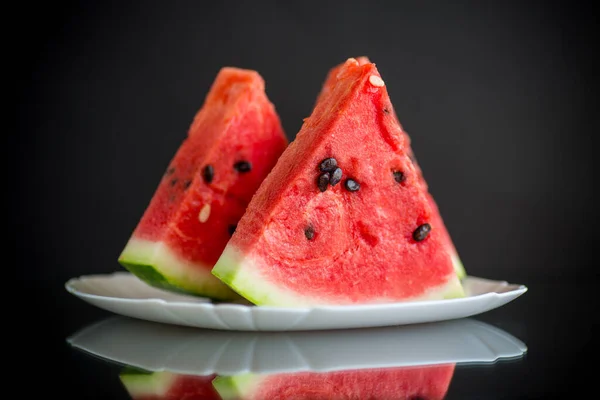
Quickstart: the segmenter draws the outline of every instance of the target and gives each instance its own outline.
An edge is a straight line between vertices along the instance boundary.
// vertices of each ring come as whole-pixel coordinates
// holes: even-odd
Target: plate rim
[[[212,308],[231,308],[248,309],[252,311],[260,310],[269,311],[303,311],[307,312],[316,310],[327,311],[360,310],[380,309],[385,307],[420,306],[430,306],[434,304],[454,304],[471,301],[478,298],[487,297],[503,298],[508,297],[518,298],[530,289],[524,284],[511,283],[505,280],[495,280],[467,274],[464,279],[474,279],[494,283],[503,287],[514,286],[514,288],[503,292],[491,291],[475,295],[458,298],[431,300],[424,300],[405,302],[394,302],[363,304],[327,305],[304,306],[300,307],[262,306],[228,303],[214,303],[207,297],[197,297],[208,301],[197,302],[156,298],[152,297],[144,298],[131,298],[93,294],[82,291],[73,286],[78,282],[92,278],[113,278],[119,276],[127,276],[136,277],[132,273],[125,271],[114,271],[107,273],[97,273],[81,275],[68,279],[64,284],[65,289],[76,297],[94,299],[102,301],[111,300],[133,304],[148,302],[169,305]]]

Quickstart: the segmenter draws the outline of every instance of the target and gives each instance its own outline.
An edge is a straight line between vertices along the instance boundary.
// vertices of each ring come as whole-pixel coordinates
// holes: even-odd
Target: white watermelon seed
[[[382,87],[386,84],[384,82],[379,76],[375,75],[371,75],[369,78],[369,82],[372,83],[370,84],[376,87]]]
[[[201,209],[198,215],[198,218],[201,223],[203,223],[207,221],[210,215],[211,209],[211,208],[210,204],[205,204]]]

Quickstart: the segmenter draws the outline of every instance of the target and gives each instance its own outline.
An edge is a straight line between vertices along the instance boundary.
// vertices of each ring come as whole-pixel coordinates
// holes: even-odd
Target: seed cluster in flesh
[[[329,185],[334,186],[341,181],[343,174],[343,170],[338,166],[337,159],[330,157],[321,161],[319,165],[320,175],[318,176],[317,183],[320,192],[325,192]],[[429,223],[425,223],[416,228],[412,235],[413,239],[418,242],[425,240],[428,236],[431,230],[431,227]],[[351,178],[345,179],[344,188],[350,192],[357,192],[360,188],[360,184],[355,180]],[[402,171],[394,170],[392,173],[393,179],[398,183],[402,183],[406,180],[406,176]],[[314,228],[310,225],[305,228],[305,235],[308,240],[312,240],[314,236]],[[388,109],[384,109],[385,114],[389,113]]]
[[[317,179],[317,186],[320,192],[325,192],[330,185],[334,186],[341,182],[343,175],[343,170],[339,167],[336,158],[330,157],[321,161],[318,166],[320,173]],[[351,192],[359,191],[360,185],[354,179],[348,178],[345,182],[344,187]],[[305,235],[308,240],[312,240],[315,234],[313,226],[308,225],[304,231]]]
[[[321,161],[319,165],[319,169],[321,173],[318,177],[317,182],[318,187],[321,192],[325,192],[329,185],[333,187],[339,183],[342,179],[343,175],[343,170],[339,167],[336,158],[330,157]],[[352,186],[358,190],[359,185],[354,181],[353,182],[357,184]]]

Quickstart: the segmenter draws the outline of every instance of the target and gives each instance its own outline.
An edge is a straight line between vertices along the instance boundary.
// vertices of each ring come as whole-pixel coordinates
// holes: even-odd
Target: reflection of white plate
[[[456,363],[490,363],[502,358],[514,358],[522,356],[527,349],[524,343],[507,333],[490,325],[470,318],[405,326],[305,332],[227,332],[168,325],[117,316],[109,318],[87,327],[68,338],[68,343],[75,348],[110,361],[152,371],[169,371],[174,373],[190,375],[234,375],[246,373],[270,373],[310,371],[323,372],[341,370],[401,367]]]
[[[265,306],[251,306],[239,304],[214,304],[206,299],[171,293],[149,286],[130,273],[120,271],[106,275],[91,275],[69,280],[66,284],[66,289],[76,296],[96,306],[118,314],[156,322],[213,329],[253,331],[282,331],[355,328],[401,325],[455,319],[475,315],[501,306],[515,299],[527,291],[525,286],[467,276],[464,285],[469,297],[457,299],[348,306],[319,306],[307,308],[288,308]]]

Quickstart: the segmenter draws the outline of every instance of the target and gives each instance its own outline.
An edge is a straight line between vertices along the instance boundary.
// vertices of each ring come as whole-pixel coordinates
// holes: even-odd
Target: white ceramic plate
[[[150,286],[128,272],[119,271],[111,274],[85,276],[71,279],[64,285],[70,293],[98,307],[118,314],[156,322],[212,329],[244,331],[282,331],[339,329],[402,325],[455,319],[476,315],[504,305],[528,291],[526,286],[468,276],[463,283],[468,296],[464,298],[432,301],[404,302],[384,304],[340,306],[319,306],[307,308],[289,308],[235,304],[213,304],[207,299],[171,293]]]
[[[72,347],[109,361],[150,371],[168,371],[173,373],[189,375],[235,375],[247,373],[260,373],[264,374],[302,372],[306,371],[323,372],[345,370],[420,366],[455,363],[460,364],[487,364],[502,359],[520,358],[528,349],[523,342],[504,331],[488,324],[470,318],[405,326],[305,332],[227,332],[169,325],[116,316],[88,326],[66,339]]]

